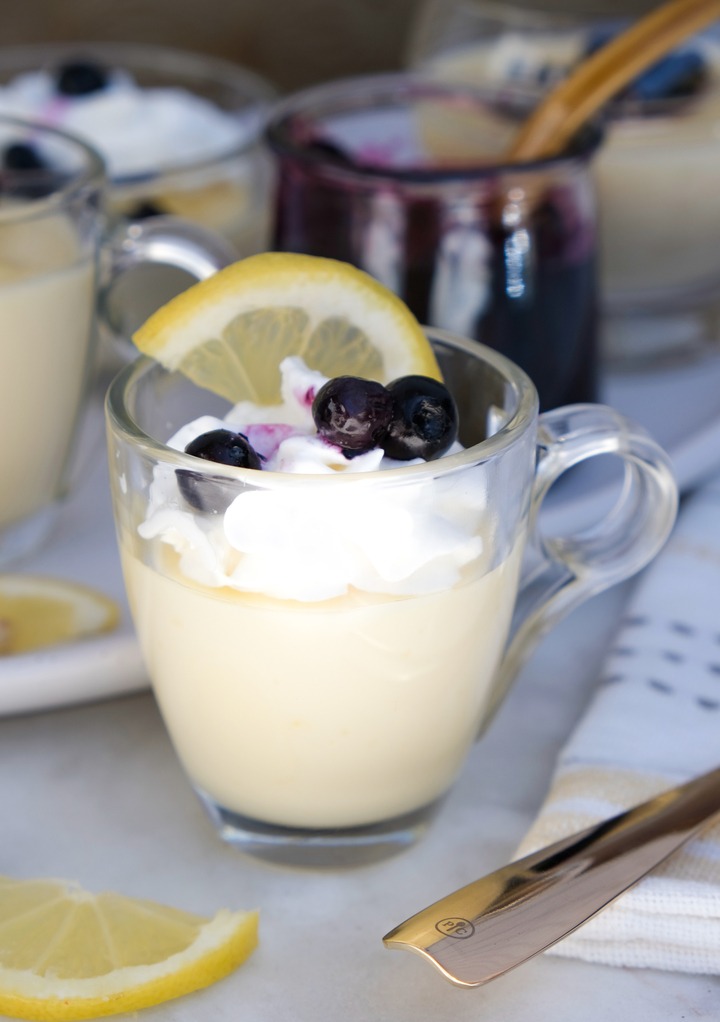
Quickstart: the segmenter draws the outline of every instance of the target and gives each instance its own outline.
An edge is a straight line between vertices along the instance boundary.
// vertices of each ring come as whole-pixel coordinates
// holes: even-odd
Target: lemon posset
[[[668,535],[676,494],[660,451],[615,412],[585,406],[548,418],[547,434],[538,448],[538,394],[525,372],[497,352],[455,334],[421,327],[395,295],[353,267],[321,258],[268,254],[231,267],[193,288],[158,313],[138,335],[139,346],[162,361],[140,360],[122,371],[110,387],[107,403],[113,495],[125,582],[137,632],[161,713],[189,779],[222,839],[277,862],[365,861],[412,843],[426,827],[533,640],[554,618],[557,570],[567,579],[568,608],[609,583],[608,562],[623,579]],[[642,465],[645,519],[638,530],[637,493],[623,490],[622,514],[612,514],[586,545],[573,534],[548,551],[523,629],[516,632],[506,657],[540,462],[544,460],[550,483],[581,458],[607,452],[607,435],[628,463]],[[255,315],[275,324],[259,337],[250,329]],[[587,578],[576,576],[577,554],[578,544],[589,565]],[[221,391],[221,398],[195,386],[199,379]],[[631,556],[627,533],[631,515],[635,542]]]
[[[451,784],[477,731],[507,634],[525,534],[521,523],[496,542],[482,470],[463,466],[455,401],[443,381],[433,345],[405,304],[371,277],[347,264],[315,257],[270,253],[236,264],[195,286],[155,314],[135,336],[139,348],[176,374],[140,362],[126,373],[149,387],[133,408],[153,409],[153,422],[138,424],[160,443],[141,467],[124,439],[111,448],[118,476],[146,481],[131,495],[116,487],[121,556],[131,609],[163,718],[187,773],[213,819],[225,820],[224,835],[247,824],[332,834],[378,825],[390,835],[424,825],[429,809]],[[494,428],[491,388],[478,437]],[[233,407],[204,396],[182,376],[224,397]],[[452,696],[448,698],[447,662],[452,657]],[[108,400],[111,413],[122,382]],[[198,418],[183,419],[191,403]]]

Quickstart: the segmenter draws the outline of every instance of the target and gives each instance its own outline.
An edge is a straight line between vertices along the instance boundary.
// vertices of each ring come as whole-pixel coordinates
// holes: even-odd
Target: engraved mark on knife
[[[436,922],[435,927],[441,934],[458,939],[466,939],[472,936],[475,932],[475,928],[472,922],[462,917],[449,917]]]

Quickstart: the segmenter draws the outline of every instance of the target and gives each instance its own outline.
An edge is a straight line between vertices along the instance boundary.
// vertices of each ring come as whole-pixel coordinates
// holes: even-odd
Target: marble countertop
[[[634,583],[628,583],[592,600],[556,629],[535,652],[486,735],[474,747],[459,780],[426,836],[416,846],[381,863],[342,871],[297,870],[265,864],[220,843],[178,765],[142,670],[124,605],[107,495],[106,467],[101,455],[84,487],[65,511],[54,544],[21,568],[59,574],[71,565],[73,577],[102,586],[123,604],[126,616],[120,647],[104,658],[82,661],[83,678],[74,698],[95,692],[95,698],[47,710],[47,692],[54,682],[41,674],[63,654],[32,663],[23,674],[0,662],[0,697],[11,682],[33,688],[33,695],[0,703],[0,803],[3,815],[1,873],[17,876],[61,876],[92,890],[112,889],[210,915],[220,907],[261,909],[260,947],[239,971],[207,990],[141,1013],[148,1021],[189,1022],[193,1019],[313,1022],[469,1022],[484,1019],[510,1022],[604,1022],[613,1017],[632,1022],[671,1022],[717,1018],[720,978],[602,967],[545,955],[482,988],[456,989],[416,955],[384,949],[381,937],[400,921],[444,895],[508,861],[531,822],[547,790],[558,750],[586,705]],[[40,705],[36,712],[9,713],[8,704],[25,710]],[[72,662],[64,665],[65,679],[72,673]],[[93,434],[102,436],[97,417]]]

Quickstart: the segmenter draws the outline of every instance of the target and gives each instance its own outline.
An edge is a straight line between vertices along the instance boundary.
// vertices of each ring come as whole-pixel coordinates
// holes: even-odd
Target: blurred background
[[[409,36],[422,0],[273,0],[272,4],[261,0],[62,0],[3,0],[3,46],[37,42],[93,40],[155,43],[213,54],[235,60],[267,77],[283,92],[334,77],[400,68],[404,62]],[[658,5],[650,0],[524,0],[515,6],[545,10],[633,15]]]

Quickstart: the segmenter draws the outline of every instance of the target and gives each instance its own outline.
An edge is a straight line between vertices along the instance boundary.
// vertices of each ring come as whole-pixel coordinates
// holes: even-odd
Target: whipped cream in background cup
[[[179,216],[226,239],[236,259],[263,250],[267,244],[270,166],[259,137],[267,105],[275,97],[272,86],[253,72],[218,58],[150,44],[82,42],[0,47],[0,113],[36,120],[72,133],[97,149],[105,161],[109,180],[108,209],[118,219],[138,220],[156,215]],[[158,306],[193,282],[183,271],[147,267],[129,274],[117,287],[109,307],[115,334],[125,338]]]
[[[423,832],[536,640],[581,601],[641,569],[663,545],[675,517],[677,494],[667,458],[645,432],[604,406],[577,405],[538,415],[538,397],[528,377],[509,360],[480,344],[440,331],[427,331],[460,414],[459,442],[437,461],[379,462],[372,451],[347,461],[307,457],[312,438],[300,437],[303,452],[283,472],[229,467],[184,454],[184,443],[229,413],[228,403],[144,357],[123,369],[110,386],[106,406],[114,511],[129,601],[155,695],[181,763],[222,839],[273,861],[315,865],[368,861],[408,845]],[[571,534],[543,538],[535,521],[547,490],[569,467],[600,454],[616,455],[624,465],[624,483],[613,512]],[[253,419],[251,408],[231,410],[233,429]],[[254,439],[268,418],[262,409],[247,430]]]
[[[80,431],[97,365],[98,299],[127,269],[156,260],[180,266],[197,278],[207,276],[228,261],[230,251],[224,242],[199,228],[168,217],[111,230],[105,210],[106,178],[103,160],[94,149],[66,133],[21,120],[0,116],[0,350],[3,359],[0,375],[0,430],[6,439],[0,452],[0,568],[33,551],[49,535],[61,504],[88,462],[76,456]]]
[[[614,367],[644,368],[665,360],[702,354],[717,346],[720,329],[720,195],[717,184],[720,155],[720,34],[712,29],[688,43],[641,80],[634,93],[612,105],[604,145],[592,165],[599,198],[600,267],[603,302],[602,350]],[[408,62],[443,80],[528,87],[539,96],[559,80],[589,51],[629,23],[627,7],[620,17],[610,3],[591,2],[573,11],[553,9],[550,3],[500,3],[493,0],[429,0],[423,6],[411,34]]]

